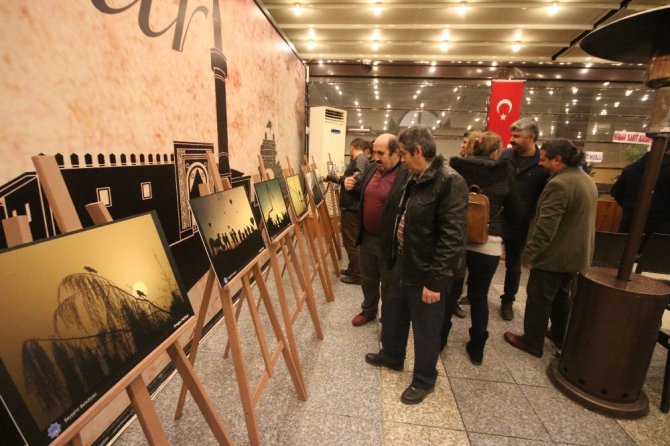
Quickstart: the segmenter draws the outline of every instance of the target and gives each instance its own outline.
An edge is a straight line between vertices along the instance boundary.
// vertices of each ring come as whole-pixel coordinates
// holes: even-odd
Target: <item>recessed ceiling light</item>
[[[446,43],[441,43],[440,46],[440,50],[443,52],[447,52],[449,49],[449,45]]]
[[[295,3],[293,10],[293,11],[296,16],[300,16],[302,12],[302,8],[300,4],[301,3]]]
[[[626,90],[625,94],[626,96],[630,96],[631,95],[633,91],[632,89],[627,89],[629,90]]]
[[[578,94],[576,93],[580,90],[576,87],[572,87],[572,93],[574,94]]]
[[[618,108],[620,104],[620,102],[616,101],[618,102],[616,102],[612,105],[616,108]]]
[[[607,81],[603,83],[603,86],[608,86],[610,83],[611,82]]]
[[[464,17],[467,11],[467,5],[465,1],[464,2],[463,0],[457,8],[458,14]]]
[[[310,50],[313,49],[314,49],[315,45],[316,45],[314,41],[313,40],[309,40],[307,44],[307,46]]]
[[[643,97],[642,95],[641,101],[646,101],[648,100],[648,96],[646,93]]]
[[[560,8],[558,4],[558,2],[554,2],[548,7],[548,11],[551,16],[553,16],[557,14]]]
[[[380,2],[375,2],[373,9],[373,11],[376,16],[380,16],[382,12],[383,9]]]
[[[521,42],[515,42],[512,46],[512,50],[514,53],[518,53],[521,49],[522,47],[520,43]]]

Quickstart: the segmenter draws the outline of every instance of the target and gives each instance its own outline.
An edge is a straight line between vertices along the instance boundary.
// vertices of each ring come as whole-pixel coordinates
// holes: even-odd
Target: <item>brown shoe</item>
[[[402,393],[401,397],[401,401],[405,404],[409,405],[422,403],[426,396],[434,391],[434,385],[428,388],[418,388],[410,386]]]
[[[352,325],[356,327],[364,325],[369,322],[374,320],[376,318],[372,317],[369,317],[362,313],[361,313],[357,315],[352,319]]]
[[[509,344],[516,348],[526,352],[530,354],[539,358],[543,354],[542,350],[538,350],[534,349],[525,342],[523,337],[510,332],[505,332],[503,336],[505,341]]]

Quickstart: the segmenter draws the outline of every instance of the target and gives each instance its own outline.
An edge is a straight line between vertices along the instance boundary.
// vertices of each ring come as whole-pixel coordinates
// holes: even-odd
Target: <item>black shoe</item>
[[[470,305],[469,296],[467,295],[460,298],[460,300],[458,302],[459,305]]]
[[[465,318],[466,316],[466,314],[462,308],[457,304],[453,312],[453,314],[460,318]]]
[[[424,400],[426,396],[434,391],[434,386],[427,388],[417,388],[410,385],[402,394],[400,400],[405,404],[411,405],[420,403]]]
[[[477,366],[481,366],[483,361],[483,350],[477,350],[473,345],[471,340],[470,342],[466,343],[465,349],[468,354],[470,360],[472,364]]]
[[[377,353],[369,353],[365,355],[365,361],[369,364],[374,366],[385,367],[397,371],[402,371],[405,365],[401,363],[399,364],[391,363],[383,358]]]
[[[348,269],[340,269],[340,274],[343,275],[351,275],[351,270],[347,268]]]
[[[501,304],[501,316],[503,320],[507,321],[511,321],[514,319],[513,302],[511,301],[502,301]]]
[[[340,281],[346,284],[351,284],[358,285],[362,284],[360,278],[356,278],[352,276],[344,275],[340,276]]]

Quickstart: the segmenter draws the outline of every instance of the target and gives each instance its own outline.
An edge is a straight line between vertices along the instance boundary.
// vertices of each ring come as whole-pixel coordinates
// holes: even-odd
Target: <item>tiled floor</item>
[[[307,383],[308,400],[299,401],[284,362],[280,360],[275,376],[269,381],[257,406],[256,414],[264,445],[536,445],[559,444],[590,445],[670,445],[670,416],[658,411],[666,351],[657,345],[644,389],[650,400],[650,415],[637,421],[615,420],[584,409],[561,394],[548,380],[544,370],[553,358],[554,347],[547,340],[544,358],[539,359],[511,348],[501,338],[505,330],[521,331],[526,290],[521,290],[515,305],[516,319],[511,322],[501,321],[498,300],[505,266],[501,264],[489,294],[490,334],[482,367],[472,366],[464,350],[470,319],[456,319],[449,343],[438,365],[439,374],[436,390],[419,406],[404,406],[398,398],[410,381],[413,357],[409,351],[404,373],[371,367],[364,362],[364,353],[378,351],[378,322],[354,329],[349,321],[360,310],[361,288],[334,281],[336,301],[327,305],[317,279],[315,286],[324,336],[324,341],[317,340],[306,308],[298,318],[295,329],[303,373]],[[249,444],[231,359],[222,359],[226,338],[225,325],[220,323],[204,342],[199,354],[196,369],[236,444]],[[188,400],[183,418],[174,422],[173,415],[181,380],[176,374],[154,399],[171,444],[206,446],[216,442],[192,400]],[[262,362],[246,307],[240,319],[246,363],[253,383],[262,374]],[[136,419],[115,442],[120,445],[147,444]]]

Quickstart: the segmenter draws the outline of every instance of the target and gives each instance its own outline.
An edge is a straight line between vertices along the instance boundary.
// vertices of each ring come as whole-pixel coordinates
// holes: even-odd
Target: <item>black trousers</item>
[[[468,294],[471,307],[471,334],[480,337],[484,336],[488,333],[487,329],[489,316],[488,297],[489,288],[499,262],[499,257],[484,254],[468,250],[466,255]],[[445,316],[441,336],[441,348],[446,345],[451,325],[451,319],[462,289],[463,279],[459,279],[460,287],[456,281],[448,294],[445,309]]]
[[[356,245],[357,230],[358,230],[359,213],[355,211],[342,211],[340,217],[340,221],[343,244],[348,257],[348,267],[351,278],[360,279],[359,252],[358,248]]]
[[[502,301],[507,302],[513,302],[518,291],[520,283],[521,271],[521,256],[526,242],[525,237],[521,239],[504,239],[505,259],[505,267],[506,269],[504,283],[504,292],[501,298]]]
[[[383,242],[381,237],[364,231],[362,240],[359,249],[361,280],[361,285],[364,299],[361,308],[364,315],[371,318],[376,318],[378,311],[380,296],[383,306],[388,290],[388,286],[390,279],[390,271],[388,265],[388,259],[383,248]]]
[[[565,335],[571,308],[571,299],[576,273],[568,272],[557,272],[545,271],[533,268],[530,272],[527,288],[527,297],[524,321],[524,339],[528,345],[540,352],[543,348],[545,332],[550,318],[551,322],[552,337],[560,348]]]
[[[431,304],[423,303],[422,298],[423,286],[402,284],[402,257],[399,257],[391,273],[391,279],[387,296],[382,309],[383,326],[382,335],[382,349],[379,354],[389,362],[397,364],[404,363],[409,332],[410,321],[413,329],[415,360],[412,385],[417,388],[429,388],[435,384],[437,377],[437,371],[436,367],[440,351],[440,334],[444,317],[445,299],[441,298],[438,302]],[[440,292],[443,297],[447,290]]]

